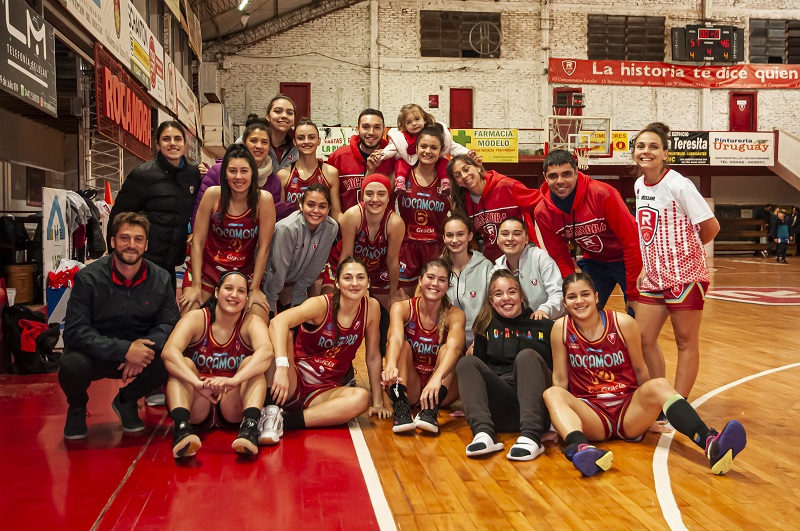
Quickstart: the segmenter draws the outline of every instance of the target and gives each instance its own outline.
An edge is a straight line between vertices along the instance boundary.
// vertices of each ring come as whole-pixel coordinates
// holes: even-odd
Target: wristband
[[[275,359],[275,363],[276,367],[289,367],[289,361],[287,357],[278,357],[276,358]]]

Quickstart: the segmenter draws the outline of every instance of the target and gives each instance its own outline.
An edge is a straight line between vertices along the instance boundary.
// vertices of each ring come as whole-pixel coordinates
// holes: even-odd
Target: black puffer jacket
[[[548,319],[536,320],[530,319],[533,312],[530,308],[525,308],[519,316],[509,319],[503,317],[493,310],[492,318],[484,335],[475,335],[473,355],[485,362],[496,374],[501,375],[512,372],[514,360],[521,350],[530,348],[540,354],[548,366],[552,369],[552,355],[550,341],[550,335],[554,322]]]
[[[197,166],[187,163],[184,157],[182,167],[176,167],[169,163],[159,151],[155,160],[144,163],[130,172],[118,194],[110,215],[109,226],[109,252],[110,248],[110,228],[115,216],[122,212],[143,212],[151,223],[147,253],[145,257],[160,266],[170,271],[185,261],[186,252],[187,229],[196,195],[202,179]]]

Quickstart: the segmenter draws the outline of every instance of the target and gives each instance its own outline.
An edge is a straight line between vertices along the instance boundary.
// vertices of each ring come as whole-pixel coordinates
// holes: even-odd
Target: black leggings
[[[480,359],[474,356],[464,356],[457,363],[457,373],[459,388],[465,411],[465,415],[473,434],[484,432],[490,435],[496,440],[496,432],[517,432],[540,443],[542,435],[549,426],[549,415],[543,399],[543,393],[552,383],[552,371],[540,355],[532,349],[524,349],[516,356],[512,372],[498,375]]]
[[[117,368],[121,362],[95,359],[81,352],[66,348],[61,358],[58,379],[65,394],[70,407],[77,408],[86,407],[88,400],[88,389],[92,381],[108,378],[119,380],[122,376],[122,371]],[[166,384],[168,374],[159,352],[153,360],[140,374],[120,390],[120,397],[123,402],[135,401],[143,397],[149,392]]]

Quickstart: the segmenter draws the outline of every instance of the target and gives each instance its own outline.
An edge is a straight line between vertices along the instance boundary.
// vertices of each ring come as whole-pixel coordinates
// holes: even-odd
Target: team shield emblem
[[[657,230],[659,217],[656,209],[649,207],[643,207],[637,210],[637,221],[643,243],[648,246],[652,243]]]
[[[576,69],[577,64],[576,61],[572,60],[563,60],[562,63],[562,67],[564,71],[567,75],[572,76]]]

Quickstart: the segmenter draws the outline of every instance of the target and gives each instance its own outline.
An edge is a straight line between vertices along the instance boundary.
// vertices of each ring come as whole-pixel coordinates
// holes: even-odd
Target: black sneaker
[[[438,418],[438,407],[431,409],[422,409],[414,420],[416,427],[425,431],[433,433],[438,433],[439,429]]]
[[[86,414],[86,407],[75,408],[70,406],[68,409],[64,430],[64,438],[70,440],[78,440],[86,438],[87,434]]]
[[[131,433],[139,432],[145,430],[145,424],[140,418],[138,412],[138,402],[131,402],[123,403],[119,400],[121,395],[117,394],[112,403],[112,408],[113,410],[121,420],[123,431]]]
[[[232,444],[232,448],[239,454],[252,455],[256,455],[258,452],[258,442],[259,434],[258,423],[256,420],[245,418],[241,423],[238,436]]]
[[[411,416],[411,412],[408,403],[402,400],[398,400],[393,403],[394,412],[393,433],[400,433],[415,430],[416,426],[414,421]]]
[[[194,429],[188,421],[184,421],[174,426],[173,441],[173,457],[177,459],[194,456],[201,446],[200,438],[194,433]]]

